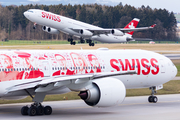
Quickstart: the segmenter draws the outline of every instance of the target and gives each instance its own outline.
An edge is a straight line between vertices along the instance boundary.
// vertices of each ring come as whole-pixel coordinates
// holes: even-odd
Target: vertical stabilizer
[[[135,18],[134,18],[130,23],[123,28],[127,29],[131,29],[136,28],[140,20],[141,19]],[[132,36],[134,32],[135,31],[130,31],[132,32],[128,32],[125,34]]]

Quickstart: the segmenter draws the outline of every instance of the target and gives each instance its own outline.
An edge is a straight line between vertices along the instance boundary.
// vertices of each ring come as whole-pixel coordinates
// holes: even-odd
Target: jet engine
[[[51,34],[59,34],[60,33],[59,30],[45,26],[44,27],[43,25],[42,30]]]
[[[82,29],[78,32],[81,34],[85,36],[92,36],[93,34],[93,33],[87,30],[83,29]]]
[[[86,91],[81,91],[79,94],[80,98],[84,100],[87,105],[95,107],[108,107],[117,105],[122,102],[123,102],[124,99],[126,94],[126,89],[124,85],[120,80],[113,78],[107,77],[109,78],[105,78],[94,80],[93,82],[88,88]]]
[[[111,32],[113,35],[118,36],[123,36],[125,34],[119,30],[115,29],[112,29]]]

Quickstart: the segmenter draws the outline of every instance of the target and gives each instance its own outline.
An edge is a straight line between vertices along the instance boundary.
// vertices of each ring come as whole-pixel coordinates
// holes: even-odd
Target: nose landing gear
[[[153,95],[157,92],[155,91],[156,87],[154,86],[149,88],[152,92],[151,91],[151,96],[149,96],[148,101],[151,103],[156,103],[158,100],[159,99],[155,96]]]

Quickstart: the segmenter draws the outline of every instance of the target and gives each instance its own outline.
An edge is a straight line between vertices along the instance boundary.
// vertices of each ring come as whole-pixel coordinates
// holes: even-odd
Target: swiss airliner
[[[31,21],[34,22],[34,26],[33,28],[35,29],[37,24],[42,25],[42,30],[47,32],[51,34],[58,34],[61,32],[65,33],[69,35],[68,41],[69,41],[71,45],[75,45],[76,43],[77,42],[73,41],[73,36],[80,38],[80,42],[83,43],[85,43],[85,39],[88,44],[89,42],[89,46],[94,46],[94,41],[99,41],[105,43],[119,43],[131,41],[137,40],[136,39],[132,37],[134,31],[145,30],[153,28],[157,25],[155,24],[153,25],[148,27],[144,27],[136,28],[140,20],[136,18],[135,18],[127,25],[123,28],[114,28],[108,29],[102,28],[92,25],[79,21],[69,18],[59,15],[49,12],[43,10],[35,9],[31,9],[25,12],[24,11],[24,16]],[[148,40],[153,40],[151,39],[145,39]]]
[[[100,48],[97,50],[7,50],[9,51],[4,50],[0,52],[0,98],[5,99],[22,99],[29,95],[34,102],[34,103],[29,106],[23,106],[20,114],[33,116],[38,115],[50,115],[53,109],[49,106],[43,106],[42,103],[46,95],[53,94],[61,94],[73,91],[78,91],[81,99],[84,100],[87,105],[94,107],[108,107],[117,105],[123,102],[126,95],[126,89],[145,88],[150,88],[152,92],[148,99],[149,102],[156,103],[159,99],[153,95],[157,92],[155,91],[163,88],[163,84],[173,79],[177,73],[177,69],[170,59],[160,54],[154,52],[143,50],[110,50],[106,48]]]

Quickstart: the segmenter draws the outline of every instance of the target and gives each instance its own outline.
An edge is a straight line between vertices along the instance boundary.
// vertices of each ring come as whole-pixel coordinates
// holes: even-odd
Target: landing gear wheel
[[[70,43],[71,45],[75,45],[77,43],[72,41]]]
[[[72,39],[68,38],[68,42],[71,42],[71,40]]]
[[[89,43],[89,46],[94,46],[96,44],[92,43]]]
[[[155,96],[149,96],[148,101],[151,102],[156,103],[158,100],[159,99]]]
[[[89,43],[89,46],[91,46],[91,43]]]
[[[44,115],[44,107],[42,106],[38,106],[37,109],[37,115]]]
[[[159,99],[155,96],[154,95],[152,99],[154,100],[151,102],[156,103],[158,100]]]
[[[52,108],[49,106],[45,106],[44,109],[44,114],[46,115],[50,115],[52,112]]]
[[[77,42],[73,42],[73,45],[77,44],[75,43]]]
[[[21,114],[24,115],[28,115],[28,109],[30,109],[26,106],[23,106],[21,109]]]
[[[28,115],[31,116],[35,116],[37,113],[37,108],[35,106],[31,106],[28,110]]]
[[[153,96],[149,96],[148,101],[150,102],[154,101],[152,99]]]

